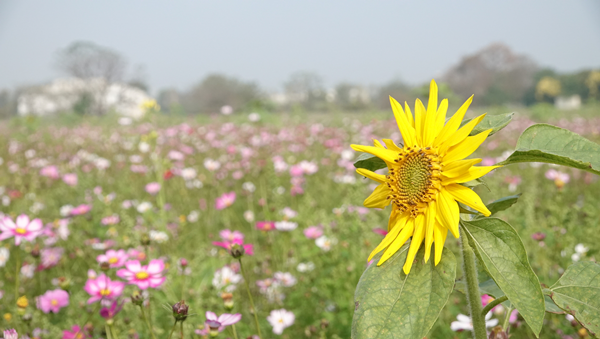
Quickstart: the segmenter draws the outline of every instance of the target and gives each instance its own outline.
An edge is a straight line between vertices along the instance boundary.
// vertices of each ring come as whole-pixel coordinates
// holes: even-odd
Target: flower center
[[[108,262],[110,264],[114,264],[118,262],[118,259],[114,257],[113,257],[109,259]]]
[[[136,273],[136,275],[135,275],[137,279],[142,280],[146,279],[150,276],[149,275],[147,272],[143,271]]]
[[[387,184],[392,192],[387,198],[400,209],[401,213],[408,212],[414,217],[423,212],[428,203],[436,199],[440,187],[440,160],[435,151],[429,147],[425,148],[409,148],[400,151],[398,157],[395,161],[396,165],[389,169],[389,173],[387,177]]]
[[[15,231],[17,234],[26,234],[27,232],[27,230],[23,228],[16,228]]]
[[[58,305],[58,301],[56,299],[52,299],[51,302],[51,303],[53,306],[57,306]]]
[[[109,294],[111,293],[109,289],[101,289],[100,291],[100,295],[105,296],[111,295]]]

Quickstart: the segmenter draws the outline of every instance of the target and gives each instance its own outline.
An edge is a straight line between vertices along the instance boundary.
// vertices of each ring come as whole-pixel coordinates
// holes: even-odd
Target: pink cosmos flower
[[[55,247],[51,248],[45,248],[41,250],[41,268],[46,269],[57,265],[61,258],[64,252],[64,249],[60,247]]]
[[[380,235],[385,236],[388,234],[388,231],[385,230],[381,228],[374,228],[373,231],[374,232]]]
[[[63,335],[62,339],[84,339],[91,338],[80,326],[76,325],[72,326],[71,331],[65,330],[63,330]]]
[[[78,185],[78,178],[77,174],[73,173],[68,173],[63,175],[62,180],[68,185],[73,187]]]
[[[236,198],[236,193],[234,192],[228,192],[230,193],[225,193],[216,199],[215,203],[215,207],[217,210],[221,210],[226,208],[230,206],[235,202]]]
[[[567,174],[553,169],[549,169],[545,174],[545,177],[550,180],[553,180],[557,188],[561,189],[564,185],[570,181],[570,176]]]
[[[104,318],[108,320],[113,318],[117,315],[116,314],[120,312],[123,306],[123,302],[120,303],[116,300],[114,300],[111,305],[110,308],[106,307],[103,307],[100,311],[100,315]]]
[[[102,263],[105,262],[109,263],[111,268],[122,267],[128,259],[129,257],[126,251],[121,249],[117,251],[113,250],[109,250],[104,254],[98,255],[97,258],[98,263]]]
[[[241,314],[229,314],[225,313],[217,317],[215,313],[208,311],[205,313],[206,319],[205,328],[203,331],[207,332],[202,334],[195,332],[200,335],[206,335],[211,332],[215,332],[217,333],[223,331],[227,325],[228,326],[233,325],[241,320]]]
[[[150,182],[152,183],[148,183],[145,187],[146,192],[152,195],[156,195],[160,190],[161,189],[161,185],[157,182]]]
[[[65,291],[61,289],[57,289],[53,290],[50,290],[41,296],[36,299],[37,307],[39,309],[46,314],[51,312],[58,313],[60,309],[69,305],[69,294]]]
[[[213,245],[221,247],[225,249],[229,252],[231,253],[231,248],[235,245],[239,245],[243,247],[244,249],[244,254],[248,255],[252,255],[254,254],[253,249],[253,245],[251,244],[244,244],[243,242],[243,238],[240,239],[238,238],[231,241],[217,242],[213,242]]]
[[[484,307],[488,304],[494,300],[494,298],[486,294],[482,294],[484,295],[481,295],[481,302],[483,307]],[[493,312],[499,306],[495,306],[491,311]]]
[[[138,260],[132,260],[125,263],[125,269],[121,269],[117,272],[117,276],[128,281],[128,283],[137,285],[139,288],[144,290],[150,287],[152,288],[156,288],[163,284],[166,278],[162,276],[162,272],[164,269],[164,262],[159,259],[152,259],[147,266],[142,266]]]
[[[3,338],[6,339],[18,339],[18,332],[14,329],[8,329],[3,331]]]
[[[82,215],[87,213],[91,210],[91,206],[86,204],[82,204],[78,206],[71,209],[70,214],[72,216]]]
[[[22,214],[16,218],[16,223],[7,216],[0,220],[0,229],[2,232],[0,235],[0,242],[14,236],[15,240],[15,245],[18,247],[23,239],[32,242],[37,236],[41,234],[43,227],[42,221],[39,219],[30,220],[27,215]]]
[[[255,223],[256,228],[263,231],[267,231],[274,230],[275,228],[275,222],[269,221],[260,221]]]
[[[318,226],[310,226],[304,230],[304,234],[307,238],[312,239],[316,239],[323,235],[323,230]]]
[[[244,234],[238,231],[232,231],[228,229],[226,229],[219,232],[220,237],[225,241],[230,242],[237,240],[244,240]]]
[[[115,214],[102,218],[101,223],[106,226],[110,225],[114,225],[119,223],[120,221],[120,217],[116,214]]]
[[[86,303],[90,304],[102,299],[106,299],[113,300],[121,295],[125,286],[125,283],[118,281],[113,281],[103,273],[95,279],[88,279],[83,289],[91,296]]]
[[[43,167],[40,171],[40,175],[43,176],[53,179],[58,179],[60,175],[57,167],[53,165],[49,166],[47,166]]]
[[[144,260],[146,259],[146,255],[145,252],[132,248],[133,249],[129,249],[127,253],[130,259],[134,259],[143,261]]]

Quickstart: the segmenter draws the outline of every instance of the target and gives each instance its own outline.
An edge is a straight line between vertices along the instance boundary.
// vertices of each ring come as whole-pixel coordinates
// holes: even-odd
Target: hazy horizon
[[[399,78],[413,85],[439,76],[463,57],[496,42],[505,43],[516,53],[527,55],[541,65],[565,72],[600,67],[600,2],[589,0],[566,2],[557,0],[524,2],[513,0],[497,3],[476,3],[467,1],[403,3],[384,1],[373,3],[333,0],[328,2],[306,1],[299,3],[282,3],[271,0],[235,3],[199,1],[165,2],[121,1],[111,0],[99,2],[7,0],[0,2],[0,89],[46,82],[60,75],[52,66],[57,51],[78,40],[90,41],[117,51],[127,58],[131,66],[141,65],[152,93],[162,88],[173,87],[184,91],[211,73],[222,73],[248,81],[254,81],[268,91],[276,91],[291,74],[297,71],[312,71],[322,76],[327,87],[343,81],[365,84],[379,84]]]

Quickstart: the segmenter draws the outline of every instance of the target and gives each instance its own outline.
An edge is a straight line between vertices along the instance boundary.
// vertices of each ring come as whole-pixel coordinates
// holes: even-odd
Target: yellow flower
[[[142,103],[140,107],[147,111],[153,110],[152,111],[156,110],[156,111],[160,110],[160,107],[156,101],[152,99],[153,100],[147,100]]]
[[[6,322],[10,322],[12,319],[12,315],[9,313],[5,313],[3,316],[3,317]]]
[[[383,208],[392,203],[392,208],[388,226],[389,233],[372,252],[368,260],[381,251],[386,250],[379,261],[378,266],[390,258],[412,235],[412,239],[403,270],[407,275],[410,271],[416,254],[423,241],[425,242],[425,263],[429,260],[432,244],[435,244],[435,264],[439,264],[448,230],[458,239],[459,235],[459,208],[458,201],[487,216],[491,214],[475,192],[461,184],[481,177],[499,166],[475,167],[482,159],[462,160],[477,150],[492,130],[485,131],[473,136],[469,136],[474,127],[482,120],[485,114],[478,117],[461,127],[461,122],[473,98],[467,100],[445,124],[448,105],[447,99],[442,100],[438,108],[437,84],[432,79],[427,110],[419,99],[416,100],[414,117],[406,102],[405,109],[394,99],[390,97],[392,108],[399,128],[404,140],[404,145],[401,149],[391,139],[383,139],[385,146],[378,141],[374,141],[375,146],[351,145],[354,150],[373,154],[386,162],[388,169],[388,175],[378,174],[365,169],[357,169],[358,173],[380,184],[364,202],[365,206],[371,208]]]
[[[26,296],[22,296],[18,298],[16,303],[19,308],[27,308],[28,304],[28,298],[27,300]]]

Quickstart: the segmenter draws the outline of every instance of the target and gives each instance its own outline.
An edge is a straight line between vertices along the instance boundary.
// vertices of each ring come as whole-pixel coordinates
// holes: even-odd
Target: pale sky
[[[552,67],[560,71],[573,71],[585,68],[600,68],[600,0],[511,0],[495,1],[451,0],[396,1],[312,0],[293,1],[271,0],[206,1],[195,0],[0,0],[0,89],[49,81],[59,75],[53,67],[56,51],[78,40],[91,41],[118,51],[133,65],[141,65],[153,92],[161,88],[170,87],[186,90],[209,73],[218,72],[255,82],[268,90],[278,90],[292,72],[303,70],[313,71],[321,75],[329,87],[344,80],[364,84],[381,84],[396,78],[415,84],[427,81],[441,74],[466,54],[472,53],[494,42],[505,43],[518,53],[528,55],[542,65]]]

